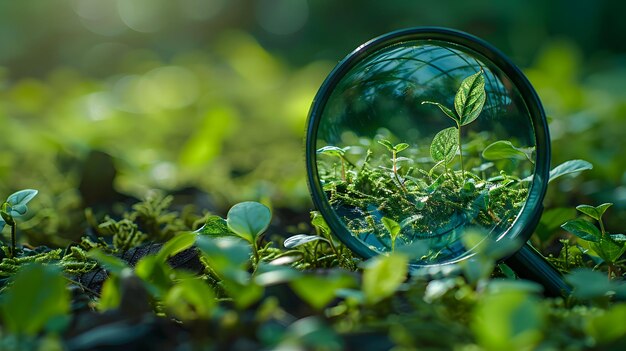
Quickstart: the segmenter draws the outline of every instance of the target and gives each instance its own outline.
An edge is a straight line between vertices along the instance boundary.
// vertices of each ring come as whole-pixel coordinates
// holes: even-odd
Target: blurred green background
[[[306,183],[303,150],[304,125],[311,100],[325,77],[339,60],[363,42],[389,31],[406,27],[429,25],[452,27],[480,36],[502,50],[523,69],[538,91],[549,117],[553,144],[553,166],[568,159],[582,158],[595,164],[593,171],[552,184],[545,202],[548,208],[569,207],[582,203],[616,202],[609,215],[609,231],[622,232],[626,218],[626,157],[622,156],[626,133],[626,24],[622,17],[626,7],[623,1],[573,1],[557,0],[473,1],[239,0],[1,0],[0,5],[0,196],[22,188],[39,188],[40,194],[33,204],[37,214],[22,228],[31,242],[56,242],[80,236],[83,207],[113,204],[117,200],[144,197],[151,188],[178,194],[178,203],[192,203],[200,208],[220,212],[239,200],[261,200],[272,205],[286,224],[307,217],[311,206]]]

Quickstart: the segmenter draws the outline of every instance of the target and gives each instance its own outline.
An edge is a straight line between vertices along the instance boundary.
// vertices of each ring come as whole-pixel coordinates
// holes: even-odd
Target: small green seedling
[[[484,73],[480,71],[463,80],[455,96],[454,103],[454,110],[451,109],[439,103],[430,101],[423,101],[422,104],[433,104],[440,108],[442,112],[453,120],[456,124],[460,154],[461,169],[463,178],[465,178],[463,164],[462,147],[460,142],[461,138],[461,127],[467,125],[476,120],[482,111],[486,98]],[[454,140],[449,140],[444,144],[453,145]],[[440,140],[443,136],[450,138],[448,131],[445,134],[440,136]],[[439,144],[444,141],[438,140]]]
[[[392,252],[395,251],[395,246],[396,240],[401,230],[401,226],[395,221],[391,219],[383,216],[381,220],[385,228],[386,228],[390,235],[391,241],[391,248]]]
[[[251,244],[253,249],[253,253],[257,262],[259,261],[258,247],[258,243],[262,235],[269,226],[271,219],[271,213],[269,208],[264,205],[257,202],[249,202],[236,203],[229,211],[227,215],[227,223],[228,227],[231,231]]]
[[[317,154],[321,154],[330,156],[337,157],[341,160],[341,171],[342,181],[346,182],[346,162],[350,162],[346,159],[345,155],[346,151],[351,147],[340,148],[335,146],[326,146],[317,150]]]
[[[24,189],[16,192],[9,196],[5,202],[2,205],[0,209],[0,231],[8,224],[11,228],[11,247],[9,255],[11,258],[15,257],[16,251],[16,234],[17,226],[15,220],[24,216],[28,211],[27,203],[37,195],[38,191],[33,189]]]
[[[405,143],[401,143],[394,145],[388,140],[382,139],[377,142],[382,145],[389,150],[392,154],[392,176],[398,183],[402,189],[402,190],[406,192],[406,189],[398,174],[398,162],[405,160],[408,158],[398,157],[398,153],[408,148],[409,144]]]
[[[561,227],[565,230],[584,240],[589,242],[591,247],[608,266],[608,272],[609,278],[613,275],[620,276],[619,268],[616,263],[626,250],[626,235],[622,234],[609,234],[606,230],[602,218],[607,209],[614,204],[611,203],[605,203],[598,206],[582,205],[577,206],[576,209],[595,220],[599,223],[600,230],[591,222],[582,218],[578,218],[564,223]]]

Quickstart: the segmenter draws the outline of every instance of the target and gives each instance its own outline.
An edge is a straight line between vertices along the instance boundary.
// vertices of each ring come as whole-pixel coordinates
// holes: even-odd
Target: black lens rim
[[[449,42],[468,48],[488,59],[500,69],[518,89],[529,111],[536,139],[536,157],[535,170],[527,201],[516,219],[509,229],[500,235],[496,240],[512,239],[519,243],[520,248],[531,236],[539,220],[543,209],[542,202],[546,192],[549,179],[551,147],[547,119],[538,95],[521,70],[500,51],[487,42],[470,34],[453,29],[437,27],[414,27],[391,32],[375,38],[360,46],[344,58],[331,72],[321,86],[312,103],[307,120],[305,147],[308,185],[315,207],[323,216],[330,228],[341,241],[359,256],[366,259],[375,256],[376,252],[354,237],[330,205],[322,189],[317,167],[316,156],[317,133],[326,103],[338,83],[352,67],[369,55],[383,48],[402,42],[416,40],[433,40]],[[450,264],[469,258],[471,254],[450,261],[427,265],[434,266]],[[413,264],[420,267],[425,265]]]

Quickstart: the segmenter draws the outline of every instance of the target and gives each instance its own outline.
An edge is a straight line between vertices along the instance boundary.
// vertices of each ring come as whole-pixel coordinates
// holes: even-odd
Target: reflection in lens
[[[460,239],[464,231],[473,228],[496,237],[508,229],[525,204],[534,168],[535,137],[528,110],[520,93],[505,74],[489,60],[465,47],[441,41],[413,40],[383,48],[367,56],[350,68],[335,85],[321,112],[316,142],[318,175],[327,199],[338,217],[355,238],[377,253],[391,252],[402,246],[420,244],[427,247],[426,254],[416,260],[418,264],[444,263],[457,260],[469,254]]]

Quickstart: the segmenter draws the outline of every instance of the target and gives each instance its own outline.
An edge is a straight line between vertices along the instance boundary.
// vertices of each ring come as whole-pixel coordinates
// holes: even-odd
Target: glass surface
[[[391,45],[366,56],[349,69],[335,85],[321,112],[316,143],[316,160],[319,178],[326,197],[338,217],[353,236],[376,253],[385,253],[407,246],[425,248],[415,263],[434,264],[455,261],[469,254],[462,242],[462,234],[472,229],[496,237],[508,230],[526,202],[534,168],[536,140],[528,110],[520,93],[505,74],[487,59],[465,47],[434,40],[414,40]]]

